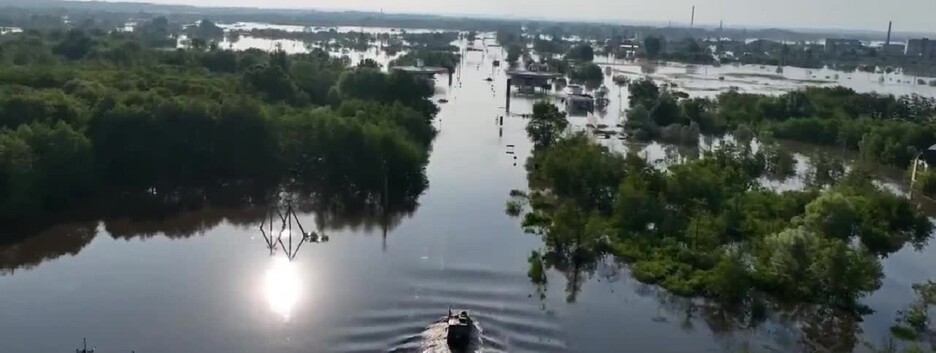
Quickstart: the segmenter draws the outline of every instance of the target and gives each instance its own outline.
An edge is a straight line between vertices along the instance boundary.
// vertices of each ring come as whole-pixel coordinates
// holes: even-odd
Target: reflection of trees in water
[[[70,224],[53,227],[23,241],[4,245],[0,245],[0,275],[12,274],[18,269],[30,269],[45,261],[55,259],[65,255],[77,255],[97,234],[97,222],[92,223]]]
[[[547,282],[545,272],[549,270],[555,270],[563,275],[566,281],[565,291],[567,303],[574,303],[584,284],[597,276],[605,278],[610,282],[616,281],[618,277],[617,265],[613,263],[613,258],[601,252],[592,251],[588,249],[579,248],[571,251],[551,249],[545,249],[542,254],[535,251],[528,260],[531,267],[528,273],[541,299],[545,299]]]
[[[860,325],[861,314],[852,310],[844,310],[826,306],[781,304],[760,296],[753,295],[739,304],[728,304],[706,299],[685,297],[672,294],[658,286],[632,281],[633,289],[638,296],[653,299],[658,303],[658,314],[652,318],[653,321],[673,324],[685,331],[690,332],[700,329],[706,330],[729,351],[759,351],[850,352],[857,348],[863,332]],[[546,248],[542,254],[536,251],[530,259],[530,278],[543,300],[546,295],[545,271],[552,270],[561,273],[565,280],[566,302],[575,302],[583,287],[589,281],[594,279],[618,282],[627,268],[605,253],[585,251],[556,251]]]
[[[863,332],[860,325],[861,317],[853,312],[824,307],[812,308],[799,313],[798,321],[802,322],[800,344],[806,352],[850,352],[857,346],[859,337]]]
[[[118,194],[97,200],[86,207],[60,219],[77,221],[57,225],[43,224],[44,229],[17,235],[8,239],[17,239],[8,245],[0,245],[0,271],[34,267],[44,261],[68,254],[75,255],[96,236],[98,220],[103,220],[104,228],[113,238],[128,239],[164,236],[171,238],[186,238],[205,233],[225,222],[240,227],[254,227],[261,223],[271,210],[287,203],[294,204],[298,212],[313,214],[319,230],[362,229],[367,232],[381,228],[385,236],[417,209],[416,196],[390,199],[384,204],[379,196],[364,194],[349,195],[338,192],[325,193],[315,188],[285,188],[273,185],[232,184],[223,186],[183,188]]]
[[[275,201],[275,189],[268,186],[244,185],[229,185],[209,188],[190,188],[159,192],[124,194],[106,201],[107,209],[103,212],[105,229],[115,238],[153,237],[158,235],[174,238],[185,238],[205,233],[225,221],[235,225],[243,226],[260,222],[264,216],[265,205]]]
[[[862,332],[860,314],[854,311],[814,305],[787,305],[772,303],[761,298],[752,298],[740,304],[731,305],[703,299],[682,297],[672,294],[657,286],[637,283],[635,291],[639,296],[654,298],[658,304],[658,314],[653,321],[671,323],[688,332],[701,328],[706,329],[729,351],[754,352],[761,351],[812,352],[851,352],[857,348]]]
[[[300,213],[315,214],[316,226],[320,229],[336,230],[349,229],[370,232],[379,229],[386,231],[394,229],[406,218],[411,216],[419,206],[414,196],[396,200],[391,200],[385,206],[378,195],[369,195],[357,196],[338,193],[331,193],[311,192],[293,189],[286,197]]]
[[[379,199],[370,195],[348,195],[333,193],[311,192],[297,189],[242,187],[224,187],[215,189],[191,189],[163,194],[140,194],[124,197],[116,202],[114,208],[121,211],[110,213],[119,215],[105,218],[105,228],[114,238],[147,237],[161,235],[173,238],[182,238],[204,233],[225,222],[240,226],[253,226],[263,221],[269,211],[287,203],[294,205],[299,212],[314,214],[319,229],[337,230],[363,227],[366,232],[376,228],[391,229],[397,226],[403,218],[416,210],[417,202],[408,199],[387,205],[388,212],[383,212],[384,206],[377,204]]]

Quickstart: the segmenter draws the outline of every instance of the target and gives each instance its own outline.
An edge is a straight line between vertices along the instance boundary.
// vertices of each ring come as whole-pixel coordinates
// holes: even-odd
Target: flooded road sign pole
[[[510,96],[510,91],[512,83],[512,79],[508,77],[506,87],[506,112],[509,113],[510,111],[510,105],[511,101]]]

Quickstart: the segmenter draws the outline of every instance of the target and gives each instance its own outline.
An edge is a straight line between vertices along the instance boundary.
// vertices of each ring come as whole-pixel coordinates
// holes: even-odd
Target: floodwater
[[[781,94],[808,86],[844,86],[859,92],[877,92],[886,94],[901,95],[918,94],[926,96],[936,96],[936,78],[908,75],[901,73],[888,73],[846,72],[829,69],[809,69],[784,66],[782,72],[777,72],[777,66],[743,65],[725,65],[718,67],[707,65],[689,65],[673,63],[653,66],[639,65],[632,62],[604,58],[600,60],[607,66],[611,66],[617,74],[632,77],[650,76],[659,82],[675,83],[678,89],[696,96],[711,97],[732,88],[746,93],[769,94]]]
[[[352,32],[361,33],[370,33],[374,34],[383,33],[427,33],[444,31],[446,30],[438,30],[415,28],[396,28],[374,27],[362,27],[348,26],[326,27],[307,26],[291,25],[281,25],[264,23],[250,22],[238,22],[227,24],[216,24],[220,27],[226,30],[245,30],[247,31],[255,29],[273,29],[291,32],[320,31],[327,31],[334,30],[339,33],[348,33]]]
[[[514,94],[502,128],[496,124],[497,117],[504,116],[506,75],[491,62],[504,56],[502,52],[467,52],[451,86],[439,79],[439,98],[447,98],[435,123],[440,132],[435,142],[427,171],[430,184],[415,210],[389,222],[364,217],[351,218],[315,212],[299,212],[296,218],[306,230],[328,234],[329,242],[309,243],[287,232],[278,243],[260,225],[267,217],[264,209],[217,206],[169,211],[150,216],[108,218],[81,224],[63,224],[19,243],[0,246],[0,338],[5,352],[53,352],[75,349],[84,337],[101,352],[416,352],[431,351],[439,332],[436,322],[451,308],[470,310],[478,323],[484,352],[656,352],[797,351],[817,336],[841,337],[845,347],[862,351],[861,341],[878,342],[911,296],[910,285],[932,276],[936,265],[932,251],[916,252],[909,248],[886,259],[884,287],[864,301],[877,311],[862,322],[846,321],[826,326],[825,316],[771,314],[766,324],[749,328],[702,301],[678,298],[629,278],[626,268],[609,259],[565,266],[560,270],[550,270],[546,287],[534,287],[527,275],[529,254],[542,245],[538,237],[523,233],[518,220],[504,214],[509,190],[527,188],[523,161],[531,154],[521,115],[531,113],[535,97]],[[572,120],[579,129],[591,121],[619,122],[626,93],[619,97],[614,87],[608,112]]]
[[[9,33],[17,33],[22,32],[22,29],[17,27],[0,27],[0,35],[6,34]]]

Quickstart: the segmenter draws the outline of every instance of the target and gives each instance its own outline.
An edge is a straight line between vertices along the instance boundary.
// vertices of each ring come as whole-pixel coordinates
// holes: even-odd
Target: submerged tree
[[[559,111],[555,105],[547,102],[539,102],[534,105],[532,115],[526,129],[528,136],[533,142],[536,148],[547,148],[551,146],[560,139],[568,126],[568,122],[565,113]]]

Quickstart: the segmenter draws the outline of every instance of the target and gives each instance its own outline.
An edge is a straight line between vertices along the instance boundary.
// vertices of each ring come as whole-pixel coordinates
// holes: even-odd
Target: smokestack
[[[693,28],[694,26],[695,9],[695,5],[692,6],[691,20],[690,24],[690,28]]]
[[[885,41],[885,46],[889,46],[890,45],[892,30],[892,21],[889,21],[888,29],[887,34],[886,43]]]

